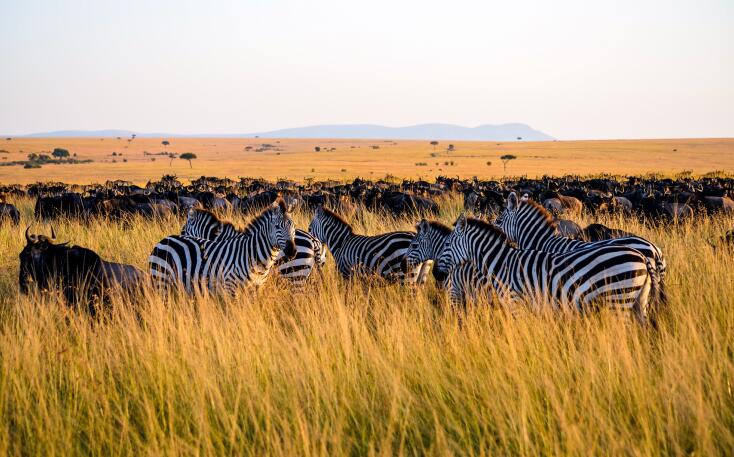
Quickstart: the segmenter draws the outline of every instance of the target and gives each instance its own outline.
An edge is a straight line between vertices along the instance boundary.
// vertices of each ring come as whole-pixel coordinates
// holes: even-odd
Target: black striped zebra
[[[653,285],[654,294],[652,302],[657,303],[666,303],[664,284],[666,262],[661,250],[653,243],[643,238],[636,236],[630,236],[593,242],[588,242],[572,239],[558,234],[552,216],[539,204],[524,197],[520,200],[516,193],[512,192],[508,197],[507,206],[494,223],[498,227],[514,242],[522,249],[530,249],[553,253],[561,253],[575,250],[605,246],[623,246],[635,249],[647,257],[651,266],[656,271],[652,276],[657,283]]]
[[[375,274],[389,280],[412,284],[425,282],[427,273],[425,264],[414,265],[406,268],[404,257],[415,235],[411,232],[399,231],[373,236],[368,236],[355,234],[353,228],[343,219],[331,210],[320,206],[315,211],[314,217],[310,225],[309,230],[314,236],[325,244],[334,258],[339,272],[344,276]]]
[[[467,300],[476,301],[482,297],[489,298],[491,282],[472,262],[464,262],[451,270],[450,274],[440,280],[437,279],[437,285],[441,288],[445,289],[452,304],[458,307],[465,307]],[[439,257],[446,244],[446,239],[453,232],[451,228],[437,221],[429,221],[424,219],[415,226],[417,232],[406,255],[406,261],[408,265],[416,265],[426,262],[434,263]],[[433,268],[434,274],[437,270]]]
[[[233,295],[239,287],[252,285],[257,286],[262,285],[268,277],[279,251],[283,251],[289,259],[296,255],[296,249],[294,240],[295,228],[283,200],[279,200],[254,219],[237,235],[220,241],[213,241],[200,238],[179,235],[166,237],[156,245],[148,260],[152,278],[157,283],[166,287],[180,285],[189,293],[200,293],[207,289],[214,291],[221,289]]]
[[[275,260],[280,276],[290,281],[294,288],[299,289],[303,288],[311,274],[318,268],[324,265],[326,257],[326,251],[322,242],[306,231],[296,229],[294,238],[296,249],[296,255],[291,260],[287,259],[285,253],[281,250]],[[194,208],[189,211],[186,222],[182,228],[181,235],[216,241],[221,241],[238,236],[241,232],[231,222],[221,220],[213,213],[207,210]]]
[[[599,303],[614,309],[633,310],[641,322],[646,322],[649,296],[653,283],[648,259],[635,249],[623,246],[602,246],[557,254],[538,251],[517,249],[502,231],[492,225],[477,219],[468,219],[462,215],[457,221],[453,232],[449,235],[436,267],[437,278],[444,278],[451,272],[453,267],[467,261],[474,263],[491,282],[491,288],[503,302],[511,306],[521,300],[537,307],[550,305],[555,309],[567,309],[584,312]]]

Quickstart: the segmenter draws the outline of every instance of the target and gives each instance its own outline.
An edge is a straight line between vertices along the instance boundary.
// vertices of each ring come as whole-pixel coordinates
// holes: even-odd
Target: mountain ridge
[[[62,130],[21,135],[17,137],[128,137],[133,134],[141,138],[202,138],[206,137],[219,138],[328,138],[353,139],[435,140],[494,141],[516,141],[520,139],[524,141],[550,141],[554,138],[523,123],[487,124],[471,127],[442,123],[426,123],[400,127],[391,127],[375,124],[329,124],[281,129],[254,133],[230,134],[199,134],[149,133],[118,129],[88,130]]]

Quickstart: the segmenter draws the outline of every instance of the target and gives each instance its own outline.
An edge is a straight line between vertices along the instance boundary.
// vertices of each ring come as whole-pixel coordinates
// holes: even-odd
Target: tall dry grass
[[[478,305],[459,320],[432,285],[415,293],[397,286],[379,287],[361,282],[344,284],[330,264],[305,294],[293,294],[270,283],[258,292],[229,299],[210,297],[196,301],[180,296],[166,302],[153,294],[136,303],[115,302],[112,311],[99,320],[64,307],[57,299],[20,296],[17,289],[17,254],[22,249],[24,228],[2,227],[0,250],[0,452],[14,454],[120,454],[131,455],[198,454],[300,455],[427,454],[726,455],[734,448],[734,253],[712,248],[708,242],[733,225],[734,220],[703,218],[674,227],[650,228],[624,218],[610,223],[659,242],[668,257],[671,302],[657,332],[604,312],[585,318],[522,312],[513,317]],[[93,248],[107,258],[143,266],[156,240],[181,228],[180,220],[152,222],[137,220],[129,225],[104,221],[58,223],[59,238]],[[370,233],[411,226],[414,222],[367,215],[357,223],[357,229]],[[444,202],[441,218],[450,222],[458,212],[458,201]],[[20,204],[26,221],[33,210],[29,201]],[[306,228],[309,215],[299,214],[296,224]]]

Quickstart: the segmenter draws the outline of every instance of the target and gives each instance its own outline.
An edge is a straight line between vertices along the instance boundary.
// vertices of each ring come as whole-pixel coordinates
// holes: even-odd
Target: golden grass
[[[732,252],[715,250],[707,243],[732,225],[733,220],[703,218],[674,228],[650,228],[627,219],[610,222],[660,243],[668,257],[671,304],[657,333],[605,312],[586,318],[521,313],[514,317],[477,305],[460,322],[432,285],[414,294],[398,286],[374,287],[357,281],[348,290],[331,263],[306,294],[292,294],[269,283],[261,291],[231,299],[206,298],[195,302],[183,296],[166,303],[152,294],[140,303],[116,303],[108,317],[96,321],[55,301],[17,295],[17,254],[23,245],[23,228],[4,227],[0,240],[0,453],[53,455],[90,454],[160,455],[168,454],[327,455],[451,454],[516,455],[727,455],[734,447],[734,264]],[[104,257],[143,266],[156,240],[181,228],[181,221],[134,221],[130,226],[104,221],[58,223],[59,238],[97,249]],[[414,222],[368,215],[356,227],[367,234],[411,226]],[[442,203],[442,220],[451,221],[459,211],[458,199]],[[31,201],[20,202],[26,221],[32,212]],[[297,225],[306,228],[309,214],[298,214]]]
[[[240,176],[263,177],[268,179],[287,178],[303,181],[307,178],[324,179],[382,178],[387,174],[402,177],[432,179],[437,175],[489,178],[500,178],[506,173],[499,157],[505,154],[514,154],[518,158],[508,164],[507,174],[515,176],[525,174],[529,176],[608,173],[615,174],[636,174],[654,172],[669,174],[689,169],[698,174],[719,170],[734,171],[734,139],[694,139],[530,142],[441,142],[436,150],[426,141],[346,140],[324,139],[238,139],[206,138],[200,139],[170,138],[171,145],[164,148],[160,139],[136,139],[130,142],[123,138],[15,138],[10,141],[0,140],[0,161],[24,160],[29,152],[50,152],[56,147],[67,148],[81,159],[92,159],[95,163],[74,165],[46,165],[39,169],[24,169],[20,166],[0,167],[0,184],[58,180],[73,183],[103,182],[107,179],[123,179],[141,183],[170,173],[189,180],[203,175],[236,178]],[[172,162],[164,156],[145,156],[143,152],[157,153],[165,150],[176,153],[193,152],[198,156],[191,169],[188,162],[178,159]],[[281,150],[254,151],[264,143],[268,143]],[[454,144],[456,151],[449,153],[445,150],[449,143]],[[314,152],[314,146],[321,146],[322,152]],[[244,151],[247,146],[253,146],[252,151]],[[112,157],[113,152],[124,155]]]

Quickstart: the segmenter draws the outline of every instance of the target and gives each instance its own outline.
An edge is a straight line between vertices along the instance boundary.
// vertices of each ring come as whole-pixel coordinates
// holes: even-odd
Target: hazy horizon
[[[399,127],[428,123],[444,123],[472,127],[488,124],[522,123],[559,139],[734,137],[734,2],[721,0],[666,2],[659,0],[644,2],[620,1],[589,4],[583,1],[451,2],[377,0],[363,5],[334,0],[299,1],[127,2],[36,1],[0,4],[0,58],[4,64],[0,77],[0,134],[22,135],[48,131],[122,129],[148,133],[197,134],[241,134],[318,125],[369,124]]]

